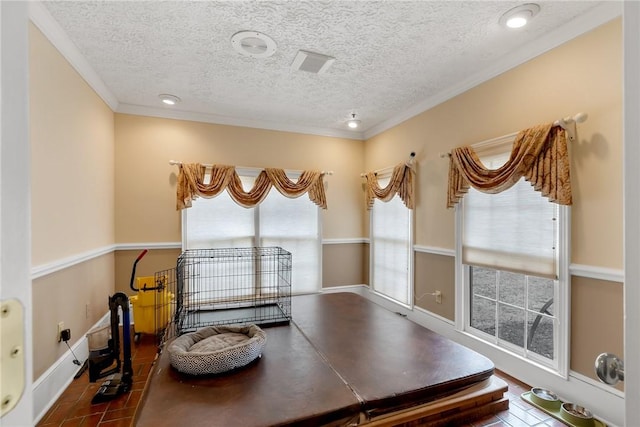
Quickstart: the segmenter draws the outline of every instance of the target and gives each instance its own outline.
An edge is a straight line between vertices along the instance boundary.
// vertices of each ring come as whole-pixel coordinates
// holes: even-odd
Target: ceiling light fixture
[[[171,106],[176,104],[181,101],[180,98],[174,95],[166,94],[160,94],[159,97],[164,104],[169,105]]]
[[[243,55],[258,58],[264,58],[269,57],[275,53],[277,47],[275,41],[265,34],[255,31],[241,31],[234,34],[231,38],[232,47],[238,52]]]
[[[356,119],[356,113],[352,113],[351,116],[351,120],[350,118],[347,122],[347,126],[352,129],[354,129],[358,128],[359,124],[361,123],[361,121]]]
[[[524,4],[511,9],[502,15],[499,21],[500,24],[509,28],[520,28],[526,25],[540,10],[540,6],[533,3],[527,3],[529,4]]]

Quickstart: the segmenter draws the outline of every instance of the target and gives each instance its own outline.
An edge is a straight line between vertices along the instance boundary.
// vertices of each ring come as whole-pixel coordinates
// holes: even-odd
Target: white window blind
[[[462,262],[468,265],[484,266],[497,269],[557,279],[556,253],[558,234],[557,229],[558,207],[532,188],[529,183],[522,179],[508,190],[498,194],[486,194],[471,188],[464,198],[463,207]],[[506,161],[508,155],[481,157],[482,162],[489,168],[495,169]]]
[[[268,196],[259,207],[260,246],[279,246],[292,253],[292,280],[294,292],[299,293],[315,292],[321,287],[320,278],[320,245],[319,208],[304,195],[294,199],[287,198],[273,188]]]
[[[233,201],[225,190],[215,198],[209,199],[199,198],[194,201],[192,208],[183,210],[183,249],[197,249],[243,247],[249,247],[254,246],[255,227],[254,222],[255,209],[246,209],[239,206]]]
[[[411,210],[404,205],[400,198],[396,195],[390,202],[383,202],[379,200],[375,200],[371,213],[371,242],[372,286],[375,291],[404,304],[410,304],[409,287],[410,283],[411,229]],[[389,178],[379,180],[380,186],[384,187],[389,183]]]

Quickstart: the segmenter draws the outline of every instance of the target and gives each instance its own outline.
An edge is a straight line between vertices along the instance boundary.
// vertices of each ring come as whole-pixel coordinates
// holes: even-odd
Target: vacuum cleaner
[[[133,375],[131,353],[131,338],[129,304],[129,297],[121,291],[109,297],[110,322],[111,336],[108,340],[108,345],[105,349],[90,350],[88,359],[89,377],[90,382],[95,382],[102,378],[108,377],[101,385],[92,400],[92,404],[109,401],[131,390],[132,380]],[[120,335],[119,308],[124,316],[122,320],[123,356],[123,361],[120,360]],[[137,264],[148,251],[144,250],[135,260],[131,278],[132,284],[134,279]]]

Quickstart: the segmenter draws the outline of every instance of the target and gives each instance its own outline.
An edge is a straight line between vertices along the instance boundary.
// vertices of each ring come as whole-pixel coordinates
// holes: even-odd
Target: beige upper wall
[[[364,145],[361,141],[203,123],[120,114],[115,115],[116,152],[116,242],[121,243],[176,242],[181,241],[180,214],[176,210],[176,185],[178,166],[169,166],[168,161],[211,163],[262,168],[269,167],[297,170],[311,169],[333,171],[333,175],[325,177],[328,208],[322,215],[323,238],[358,238],[363,236],[362,209],[364,202],[360,175],[363,167]]]
[[[30,77],[30,116],[32,228],[32,264],[39,265],[114,244],[114,116],[111,110],[77,73],[36,27],[30,24]]]
[[[416,151],[418,163],[416,225],[416,244],[454,249],[454,210],[445,209],[448,161],[438,156],[456,146],[472,144],[580,112],[589,113],[588,121],[578,126],[579,140],[571,144],[571,160],[574,203],[572,210],[572,263],[622,269],[623,228],[622,219],[622,55],[621,20],[617,19],[569,42],[417,116],[367,141],[365,153],[365,166],[368,171],[406,160],[410,151]]]

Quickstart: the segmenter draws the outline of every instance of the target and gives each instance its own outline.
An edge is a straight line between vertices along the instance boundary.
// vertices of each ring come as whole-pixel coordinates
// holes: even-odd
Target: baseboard
[[[35,416],[34,425],[38,423],[70,384],[80,367],[73,363],[74,355],[68,350],[33,383],[33,413]],[[88,359],[88,345],[86,335],[84,335],[70,348],[81,363]],[[106,313],[90,330],[97,326],[109,321],[109,313]]]
[[[367,238],[336,238],[332,239],[326,238],[328,239],[322,239],[322,245],[346,244],[362,244],[369,243],[369,239]]]
[[[596,416],[610,427],[620,426],[624,425],[624,413],[625,403],[624,394],[620,391],[576,372],[571,371],[567,379],[545,369],[537,367],[496,347],[487,344],[467,334],[457,331],[450,320],[421,309],[408,310],[404,307],[380,296],[367,289],[361,294],[370,300],[392,311],[407,314],[408,319],[467,347],[485,356],[492,360],[496,368],[528,384],[552,390],[564,401],[575,402],[590,409]]]
[[[320,292],[325,293],[350,292],[358,294],[365,297],[365,293],[368,292],[369,286],[362,284],[358,285],[352,285],[338,286],[326,287],[322,288]]]
[[[449,324],[452,328],[456,325],[454,321],[434,313],[430,312],[427,310],[423,308],[416,306],[414,306],[414,311],[421,313],[426,316],[430,316],[444,324]]]

